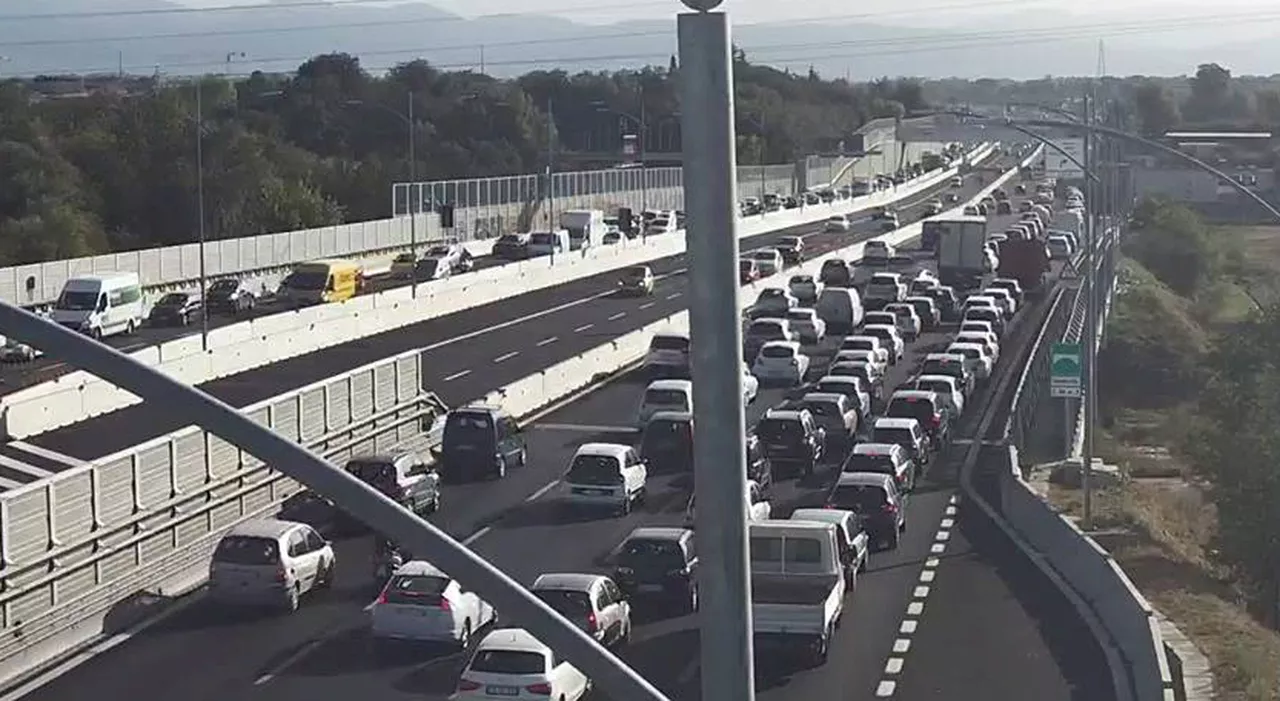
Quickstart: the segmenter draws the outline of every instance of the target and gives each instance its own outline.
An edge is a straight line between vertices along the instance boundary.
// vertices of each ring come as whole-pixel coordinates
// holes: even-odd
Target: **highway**
[[[908,531],[898,552],[874,553],[833,647],[833,658],[823,667],[801,671],[761,666],[758,686],[762,699],[875,698],[885,691],[886,665],[902,664],[896,681],[898,698],[948,697],[1106,700],[1108,694],[1089,685],[1101,667],[1074,651],[1090,648],[1072,623],[1024,598],[1016,558],[992,550],[966,523],[964,505],[955,500],[956,453],[941,456],[912,499]],[[371,598],[367,538],[339,542],[340,573],[335,588],[288,618],[229,615],[193,597],[165,620],[37,690],[29,697],[53,701],[134,695],[192,700],[255,699],[282,701],[359,695],[377,699],[444,698],[451,693],[462,655],[440,656],[419,652],[391,658],[373,658],[367,645],[362,608]],[[444,508],[433,520],[526,584],[541,572],[606,570],[608,552],[637,525],[679,523],[689,487],[687,478],[654,476],[647,505],[625,518],[583,519],[566,516],[555,504],[555,483],[578,444],[591,440],[623,440],[642,385],[636,378],[625,377],[534,420],[528,429],[530,465],[499,482],[447,487]],[[697,634],[692,617],[644,621],[624,657],[675,699],[698,697]],[[773,495],[775,512],[782,516],[795,506],[813,504],[821,491],[822,473],[815,480],[778,482]],[[892,385],[904,380],[920,355],[946,342],[944,334],[928,333],[912,346],[907,360],[890,373]],[[485,375],[465,381],[472,396],[505,381],[505,369],[487,368]],[[749,423],[784,397],[784,390],[763,390],[748,412]],[[521,357],[510,365],[541,366],[563,354]],[[1013,335],[1029,336],[1028,313],[1022,313]],[[811,351],[820,366],[830,353],[831,343]],[[618,334],[643,322],[601,329],[600,333]],[[919,597],[923,571],[929,571],[929,594]],[[502,346],[485,343],[485,354],[498,354]],[[912,602],[923,602],[923,611],[911,612]],[[526,333],[520,349],[534,345]],[[543,322],[545,333],[560,330]]]
[[[429,386],[451,406],[481,397],[487,392],[685,308],[686,256],[678,255],[650,263],[658,280],[653,297],[646,299],[616,297],[617,273],[606,273],[387,332],[202,385],[203,389],[239,408],[405,351],[423,347],[434,374]],[[139,405],[33,437],[27,442],[73,459],[60,466],[46,466],[56,472],[78,460],[91,460],[181,428],[183,424],[158,408]],[[769,245],[785,235],[805,234],[808,253],[813,257],[878,233],[878,224],[864,217],[850,233],[825,233],[820,223],[746,239],[742,250]],[[903,223],[920,218],[932,193],[920,193],[899,209]],[[0,464],[0,477],[19,482],[30,482],[33,476]],[[974,175],[960,194],[968,197],[982,187]]]

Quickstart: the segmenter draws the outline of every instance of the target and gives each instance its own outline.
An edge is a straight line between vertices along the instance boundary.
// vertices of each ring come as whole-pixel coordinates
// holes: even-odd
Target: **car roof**
[[[646,389],[684,391],[692,391],[692,381],[685,379],[661,379],[652,381]]]
[[[505,650],[536,653],[544,655],[550,654],[550,648],[526,630],[521,628],[501,628],[490,631],[480,642],[476,650]]]
[[[649,422],[662,421],[683,422],[692,421],[693,417],[692,412],[664,411],[659,411],[651,415]]]
[[[580,445],[576,450],[575,455],[611,457],[622,459],[633,448],[629,445],[599,442],[593,442]]]
[[[916,380],[939,381],[944,381],[954,388],[958,382],[956,378],[948,375],[928,374],[924,374],[917,377]],[[917,390],[920,391],[927,391],[925,390]]]
[[[400,576],[411,576],[434,577],[446,579],[453,579],[450,575],[428,562],[423,560],[411,560],[404,563],[395,570],[394,574]]]
[[[791,420],[791,421],[800,420],[803,411],[796,409],[790,409],[772,408],[767,410],[762,418],[768,419]]]
[[[836,393],[824,392],[808,392],[801,396],[801,401],[823,401],[846,402],[847,398],[846,395]]]
[[[843,472],[837,477],[836,486],[878,486],[884,488],[888,491],[888,487],[892,484],[892,477],[883,473],[873,472]]]
[[[937,393],[930,390],[905,389],[895,391],[891,396],[891,401],[893,398],[920,399],[925,399],[932,400],[936,399]],[[948,380],[955,379],[948,377]]]
[[[589,591],[597,583],[606,579],[603,575],[580,573],[547,573],[539,576],[530,588],[532,590],[556,590]]]
[[[872,428],[908,429],[919,426],[919,420],[912,418],[886,417],[880,417],[875,420]]]
[[[851,453],[854,455],[882,455],[901,452],[901,447],[895,443],[879,443],[867,442],[856,445]]]
[[[640,527],[636,528],[629,534],[625,540],[637,539],[658,540],[663,540],[676,542],[680,541],[693,532],[688,529],[677,527],[667,527],[654,526],[650,527]]]
[[[767,348],[777,348],[784,347],[793,351],[794,352],[799,352],[801,345],[800,343],[794,341],[772,340],[763,344],[762,349]]]
[[[253,519],[236,524],[227,532],[228,536],[265,538],[277,539],[300,526],[306,526],[303,523],[278,519]]]
[[[925,358],[926,361],[931,360],[940,360],[955,361],[963,359],[963,356],[954,353],[938,352],[933,353],[928,353]]]

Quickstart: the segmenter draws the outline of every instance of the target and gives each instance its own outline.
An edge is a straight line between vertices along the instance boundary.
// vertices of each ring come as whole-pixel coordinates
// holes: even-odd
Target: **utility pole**
[[[690,263],[690,319],[695,432],[694,445],[696,517],[700,563],[698,574],[701,682],[701,701],[754,701],[753,644],[745,501],[746,480],[744,430],[745,417],[741,391],[741,333],[739,303],[735,139],[729,18],[722,12],[709,12],[720,0],[683,0],[693,11],[677,15],[681,92],[685,195]]]
[[[1095,399],[1097,388],[1095,358],[1097,325],[1096,292],[1097,233],[1095,223],[1097,203],[1097,188],[1087,174],[1092,172],[1093,148],[1096,140],[1092,131],[1086,131],[1083,158],[1086,175],[1086,199],[1085,236],[1087,251],[1085,259],[1085,274],[1083,282],[1086,305],[1085,327],[1082,340],[1084,393],[1082,400],[1084,404],[1084,444],[1081,483],[1083,499],[1082,527],[1086,531],[1091,530],[1093,522],[1092,495],[1092,479],[1094,444]],[[1087,128],[1093,124],[1093,105],[1090,95],[1086,93],[1083,102],[1083,122]]]
[[[553,98],[548,97],[546,110],[547,116],[547,161],[546,170],[548,194],[548,230],[555,233],[558,229],[555,219],[554,152],[555,127]],[[551,260],[554,264],[554,247]]]
[[[200,310],[202,351],[209,351],[209,334],[208,311],[206,303],[207,289],[206,245],[206,220],[204,186],[203,147],[204,128],[203,121],[202,86],[203,78],[197,76],[195,84],[196,118],[197,201],[198,209],[198,252],[200,287]]]
[[[421,210],[421,189],[417,183],[416,166],[416,136],[414,104],[415,100],[414,91],[410,88],[407,92],[407,107],[406,112],[409,185],[409,196],[412,207],[410,221],[410,252],[414,261],[410,274],[411,298],[416,299],[418,279],[417,271],[417,230],[416,223]]]

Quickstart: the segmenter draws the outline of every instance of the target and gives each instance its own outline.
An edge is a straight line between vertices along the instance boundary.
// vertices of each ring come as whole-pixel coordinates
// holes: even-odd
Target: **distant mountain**
[[[673,20],[588,26],[550,15],[509,15],[468,20],[419,1],[384,7],[292,5],[288,0],[277,0],[274,8],[196,13],[162,0],[6,0],[0,11],[0,75],[107,72],[185,74],[205,72],[243,74],[256,70],[289,71],[314,54],[339,51],[356,54],[374,72],[421,57],[449,69],[474,69],[505,77],[539,68],[603,70],[651,64],[665,65],[675,49]],[[1097,63],[1097,39],[1074,27],[1099,26],[1099,19],[1020,12],[969,17],[948,30],[837,21],[745,26],[735,29],[735,39],[751,60],[805,72],[811,65],[824,75],[866,79],[886,75],[1029,78],[1050,75],[1094,74]],[[1270,41],[1231,42],[1232,33],[1225,27],[1212,31],[1143,34],[1131,32],[1107,38],[1106,64],[1109,74],[1186,74],[1201,62],[1217,60],[1238,73],[1272,73],[1280,63],[1280,54]]]

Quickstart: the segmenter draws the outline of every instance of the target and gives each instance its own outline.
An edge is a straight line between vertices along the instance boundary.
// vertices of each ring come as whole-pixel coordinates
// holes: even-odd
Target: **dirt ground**
[[[1124,485],[1097,493],[1094,500],[1096,540],[1109,550],[1150,602],[1178,626],[1209,659],[1214,671],[1217,699],[1235,701],[1280,701],[1280,635],[1250,617],[1228,574],[1212,561],[1212,539],[1217,526],[1214,506],[1178,458],[1162,446],[1191,417],[1174,410],[1166,413],[1132,412],[1120,416],[1108,434],[1098,442],[1098,453],[1108,464],[1117,464],[1130,478]],[[1081,505],[1080,491],[1051,484],[1048,498],[1062,511],[1079,517]]]

